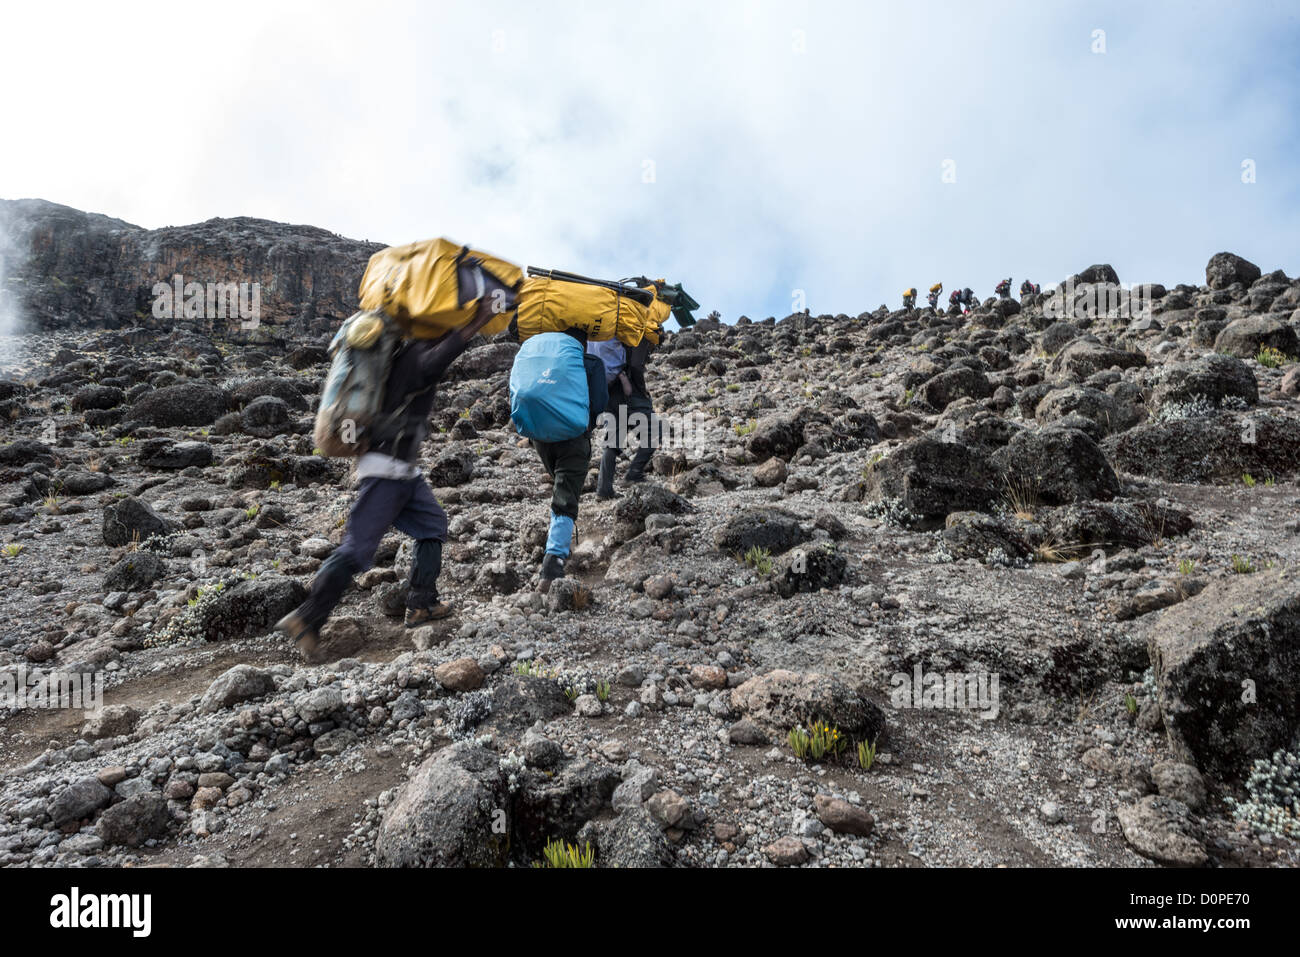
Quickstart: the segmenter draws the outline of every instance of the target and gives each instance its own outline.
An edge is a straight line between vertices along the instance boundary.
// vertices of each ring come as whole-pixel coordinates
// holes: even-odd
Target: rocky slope
[[[595,866],[1294,865],[1300,673],[1300,371],[1300,282],[1223,255],[1211,261],[1205,286],[1154,290],[1150,314],[1133,316],[1109,266],[1085,270],[1069,304],[1048,295],[983,303],[969,315],[890,311],[699,326],[670,337],[651,362],[659,411],[703,424],[702,443],[659,452],[651,479],[605,504],[585,495],[571,576],[543,597],[532,588],[545,534],[547,487],[534,455],[508,427],[509,342],[478,342],[441,389],[422,465],[453,518],[443,581],[456,618],[407,633],[399,620],[407,551],[393,534],[328,626],[332,661],[305,667],[270,629],[338,541],[349,501],[346,464],[312,455],[310,416],[326,367],[325,338],[279,329],[255,346],[186,327],[31,335],[0,381],[0,577],[0,674],[103,673],[103,712],[31,709],[5,712],[0,729],[0,863],[8,865],[533,864],[552,839],[592,847]],[[101,220],[56,245],[111,255],[146,247],[132,227]],[[794,755],[790,731],[822,720],[841,736],[819,760]],[[1098,292],[1117,292],[1114,314],[1096,307]]]

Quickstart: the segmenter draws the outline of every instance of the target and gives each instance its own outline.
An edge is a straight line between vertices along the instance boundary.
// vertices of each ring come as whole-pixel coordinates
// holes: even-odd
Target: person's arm
[[[490,296],[484,296],[475,317],[468,323],[443,335],[420,358],[420,376],[426,381],[440,379],[455,359],[466,349],[473,338],[497,313]]]

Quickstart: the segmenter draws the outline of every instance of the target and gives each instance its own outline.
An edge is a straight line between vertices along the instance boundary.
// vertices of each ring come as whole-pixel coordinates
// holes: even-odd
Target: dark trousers
[[[342,544],[324,562],[314,578],[309,596],[297,612],[308,626],[319,629],[342,597],[354,575],[371,567],[379,542],[391,526],[415,539],[407,602],[409,608],[430,608],[438,603],[437,582],[441,569],[442,546],[447,536],[448,518],[421,475],[409,480],[366,478],[360,482],[357,497],[350,512]]]
[[[630,432],[641,437],[641,442],[633,457],[627,473],[628,477],[638,481],[642,477],[658,443],[657,434],[658,425],[655,419],[652,402],[647,396],[634,392],[630,395],[624,393],[617,379],[611,386],[608,406],[606,410],[606,431],[598,478],[598,495],[612,495],[617,460]]]
[[[533,440],[532,444],[547,472],[553,476],[553,493],[551,508],[554,513],[577,520],[579,500],[590,464],[591,452],[591,440],[589,432],[578,437],[560,442],[544,442]]]

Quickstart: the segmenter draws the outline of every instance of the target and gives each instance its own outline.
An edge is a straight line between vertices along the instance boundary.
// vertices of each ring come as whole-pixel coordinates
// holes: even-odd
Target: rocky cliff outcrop
[[[150,230],[119,220],[36,199],[0,200],[0,252],[5,260],[0,272],[9,305],[31,330],[92,326],[116,328],[153,320],[154,285],[181,275],[185,283],[259,284],[260,322],[273,324],[345,317],[355,309],[358,284],[369,257],[383,245],[347,239],[317,227],[288,225],[254,218],[212,219],[199,224]]]

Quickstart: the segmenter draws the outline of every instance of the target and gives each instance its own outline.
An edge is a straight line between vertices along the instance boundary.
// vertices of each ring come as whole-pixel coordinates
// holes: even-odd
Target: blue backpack
[[[582,342],[571,336],[559,332],[538,334],[525,340],[515,358],[510,375],[511,418],[518,433],[530,439],[546,442],[558,442],[576,438],[593,429],[597,418],[605,409],[608,395],[603,364],[598,357],[586,355]]]

